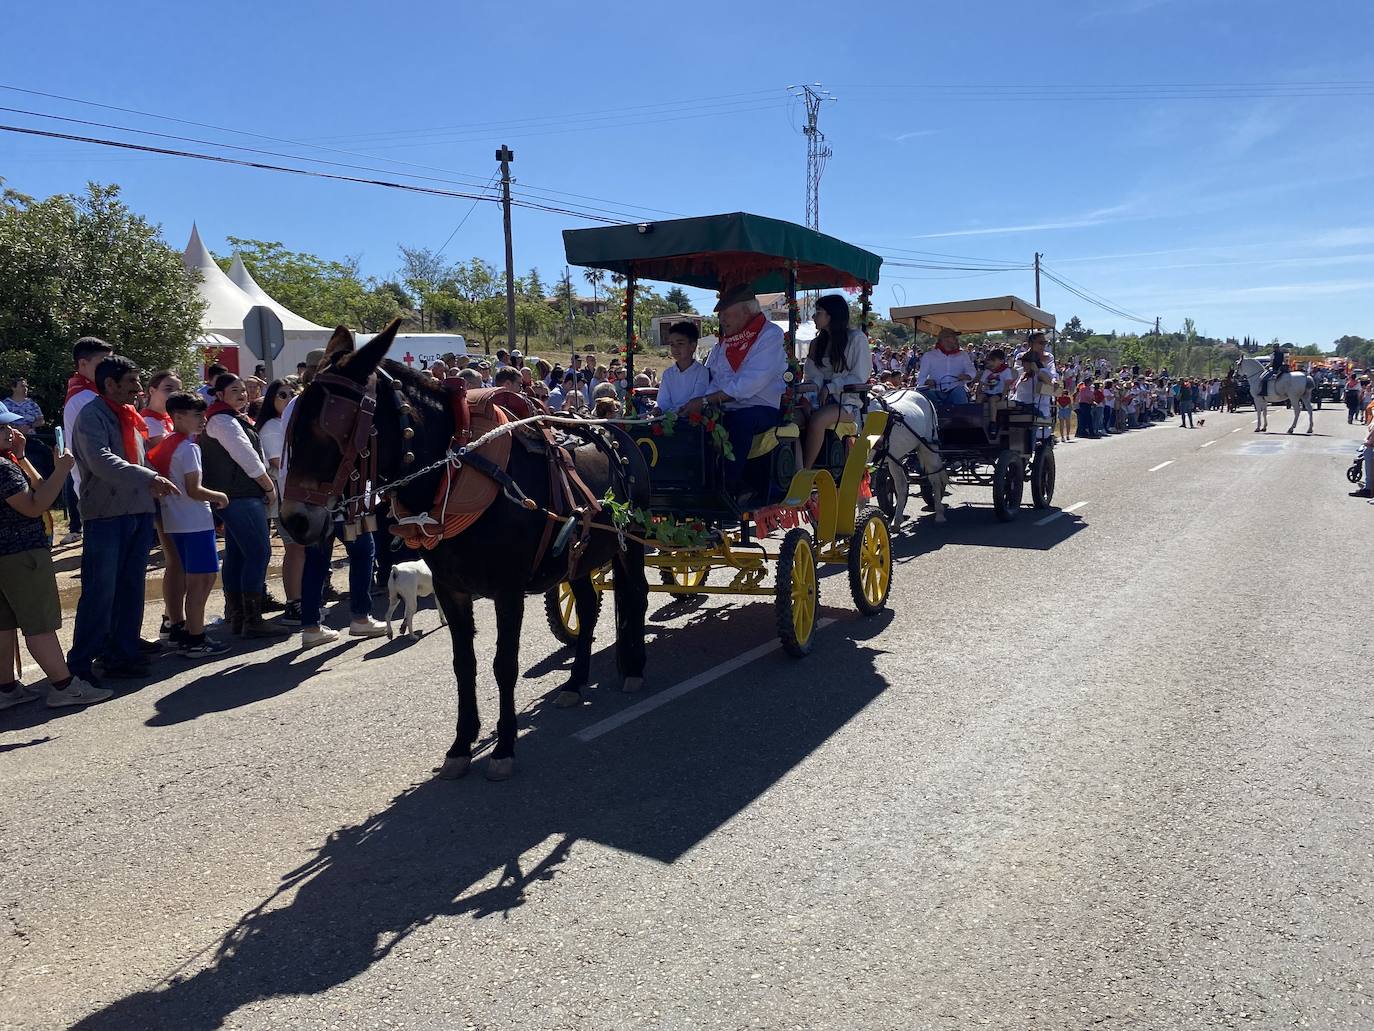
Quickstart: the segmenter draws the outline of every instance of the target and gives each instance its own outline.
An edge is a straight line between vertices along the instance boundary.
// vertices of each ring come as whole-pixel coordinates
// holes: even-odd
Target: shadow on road
[[[1068,513],[1043,526],[1037,526],[1036,521],[1054,514],[1059,509],[1051,508],[1042,510],[1024,509],[1014,523],[999,523],[990,508],[965,504],[946,508],[947,520],[943,525],[922,519],[913,532],[908,526],[893,536],[893,559],[899,564],[948,547],[985,547],[1050,551],[1089,525],[1078,513]]]
[[[461,782],[425,781],[402,791],[385,810],[331,834],[310,859],[283,875],[278,889],[243,916],[218,944],[207,967],[184,978],[173,971],[160,986],[115,1001],[74,1025],[83,1031],[126,1031],[131,1028],[197,1031],[219,1028],[240,1007],[277,996],[321,993],[358,976],[387,955],[411,934],[440,917],[502,915],[523,904],[540,881],[577,874],[573,846],[587,840],[670,864],[747,807],[872,702],[888,686],[874,667],[877,650],[863,644],[890,620],[853,620],[822,634],[816,649],[841,676],[819,676],[804,664],[777,655],[759,660],[746,677],[723,681],[582,746],[569,735],[580,723],[573,713],[540,705],[526,717],[517,778],[501,785],[487,784],[478,773]],[[729,633],[738,613],[717,613],[712,633]],[[540,848],[532,864],[525,856]]]

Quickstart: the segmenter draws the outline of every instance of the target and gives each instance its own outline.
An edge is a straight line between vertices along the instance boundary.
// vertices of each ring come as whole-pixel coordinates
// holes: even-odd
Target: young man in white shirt
[[[668,346],[675,363],[664,370],[655,403],[661,413],[677,412],[690,402],[710,392],[710,375],[705,365],[697,361],[695,355],[699,337],[699,329],[695,323],[686,320],[672,324],[668,334]]]
[[[86,405],[99,396],[94,383],[95,370],[102,360],[114,353],[113,346],[96,337],[82,337],[73,344],[73,359],[75,371],[68,381],[62,420],[65,438],[69,445],[74,439],[77,418]],[[59,543],[66,546],[82,539],[82,520],[79,507],[80,471],[74,466],[64,488],[64,503],[69,517],[69,532],[62,537]]]

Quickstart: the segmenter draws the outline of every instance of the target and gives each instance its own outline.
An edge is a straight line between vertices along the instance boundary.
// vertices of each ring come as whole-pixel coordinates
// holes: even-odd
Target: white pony
[[[938,423],[935,408],[931,401],[915,389],[900,389],[883,395],[871,394],[869,403],[888,411],[889,422],[884,441],[877,456],[886,480],[879,488],[879,503],[894,524],[901,523],[909,492],[910,479],[907,469],[910,456],[914,455],[923,479],[920,486],[923,499],[934,512],[935,522],[945,523],[943,498],[948,486],[948,475],[938,451]],[[890,489],[890,496],[882,497],[883,492]]]
[[[1312,400],[1314,384],[1310,377],[1300,372],[1286,371],[1270,381],[1270,397],[1276,401],[1286,400],[1290,402],[1293,412],[1293,420],[1287,433],[1293,434],[1301,412],[1305,409],[1309,417],[1309,435],[1313,432],[1313,407]],[[1266,368],[1264,363],[1254,358],[1247,357],[1241,359],[1237,366],[1240,372],[1248,381],[1256,412],[1256,423],[1255,432],[1267,432],[1267,399],[1261,396],[1261,379]]]

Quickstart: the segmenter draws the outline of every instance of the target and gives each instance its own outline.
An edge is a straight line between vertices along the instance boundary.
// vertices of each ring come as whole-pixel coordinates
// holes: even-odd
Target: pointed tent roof
[[[236,253],[227,278],[251,299],[251,303],[266,306],[275,312],[281,320],[285,332],[297,332],[310,331],[331,332],[327,328],[315,324],[293,312],[267,294],[254,279],[243,263],[240,255]]]
[[[243,321],[249,309],[257,302],[236,285],[218,266],[200,238],[197,226],[193,223],[191,236],[182,257],[187,272],[198,273],[198,291],[208,306],[202,322],[202,330],[212,333],[242,333]]]

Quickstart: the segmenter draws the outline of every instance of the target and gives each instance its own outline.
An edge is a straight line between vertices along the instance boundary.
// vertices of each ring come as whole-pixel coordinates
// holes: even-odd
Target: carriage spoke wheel
[[[1021,456],[1007,448],[999,454],[994,465],[993,476],[993,504],[996,517],[999,521],[1007,522],[1017,519],[1024,489],[1025,469]]]
[[[581,630],[580,620],[577,615],[575,598],[568,582],[563,581],[546,592],[544,598],[545,612],[549,627],[554,637],[561,643],[568,646],[576,646]],[[596,611],[599,615],[602,602],[602,595],[599,589],[596,593]]]
[[[1031,469],[1031,486],[1034,509],[1048,508],[1052,503],[1054,494],[1056,470],[1053,444],[1047,442],[1041,445],[1032,462]]]
[[[789,531],[784,538],[779,555],[775,592],[775,605],[778,634],[785,650],[796,658],[810,653],[814,638],[819,601],[819,578],[817,573],[816,552],[810,535],[806,529],[798,527]]]
[[[861,614],[868,616],[876,614],[885,606],[891,584],[892,560],[890,532],[887,520],[882,512],[869,508],[860,515],[859,521],[850,539],[848,551],[848,566],[850,589],[856,606]]]

